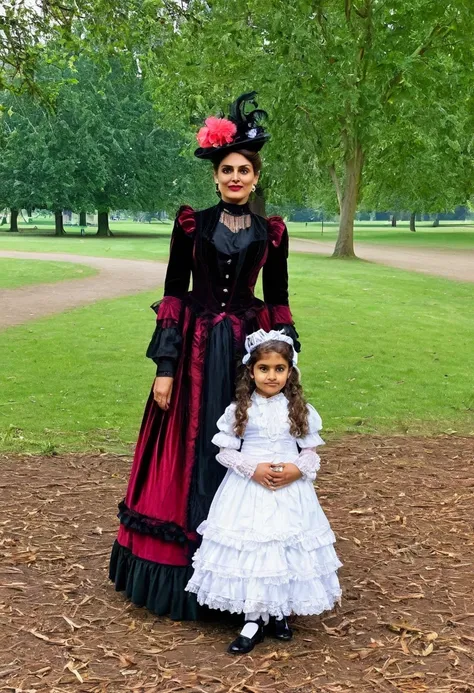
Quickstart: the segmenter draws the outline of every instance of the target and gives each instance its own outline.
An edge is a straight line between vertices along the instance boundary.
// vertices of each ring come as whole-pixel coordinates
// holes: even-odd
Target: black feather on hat
[[[262,124],[267,117],[266,111],[259,109],[255,99],[257,92],[253,91],[242,95],[231,105],[228,119],[221,117],[210,117],[206,119],[205,126],[201,128],[197,136],[198,141],[201,146],[195,151],[195,156],[201,159],[212,159],[224,152],[230,152],[240,149],[245,149],[253,151],[259,151],[270,137],[269,133],[266,133]]]

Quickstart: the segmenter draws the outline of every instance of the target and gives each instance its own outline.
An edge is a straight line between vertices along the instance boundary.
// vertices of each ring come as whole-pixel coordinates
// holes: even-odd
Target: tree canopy
[[[384,176],[384,170],[376,164],[386,142],[402,141],[411,119],[418,119],[421,138],[424,124],[429,124],[431,138],[446,127],[447,120],[458,118],[459,103],[471,81],[473,15],[468,3],[439,0],[363,0],[359,2],[330,0],[287,2],[283,0],[212,0],[196,0],[182,4],[169,20],[166,50],[148,51],[148,68],[155,74],[157,95],[175,119],[181,117],[188,125],[221,108],[243,91],[258,89],[261,106],[270,110],[272,139],[266,150],[267,176],[271,199],[293,200],[310,204],[327,194],[329,182],[340,212],[340,228],[335,255],[353,255],[353,218],[368,177]],[[438,107],[443,101],[443,113]]]
[[[0,203],[15,208],[41,206],[59,212],[63,209],[90,210],[97,209],[103,222],[99,230],[107,234],[107,214],[109,209],[160,210],[174,211],[184,196],[196,204],[202,203],[206,193],[203,183],[194,184],[199,163],[182,157],[183,140],[177,135],[163,128],[144,80],[134,60],[110,59],[107,72],[87,58],[80,58],[72,69],[67,67],[58,78],[56,66],[42,65],[42,75],[37,78],[39,86],[49,79],[61,82],[53,111],[47,110],[28,92],[21,94],[7,94],[5,100],[8,110],[2,117],[3,156],[0,162]]]

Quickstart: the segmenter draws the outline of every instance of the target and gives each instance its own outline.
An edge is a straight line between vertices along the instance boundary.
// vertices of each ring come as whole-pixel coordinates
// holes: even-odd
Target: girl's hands
[[[278,466],[283,466],[283,471],[279,472],[274,471],[271,463],[259,463],[253,475],[252,479],[266,488],[275,491],[289,485],[302,477],[302,473],[296,465],[292,463],[283,463]]]
[[[167,411],[169,409],[173,386],[173,377],[156,377],[153,386],[153,391],[154,399],[162,411]]]
[[[274,473],[271,468],[271,463],[261,463],[258,464],[252,477],[252,480],[270,490],[274,490],[273,489],[272,481]]]
[[[272,478],[272,489],[277,490],[284,487],[289,485],[303,476],[300,470],[295,464],[291,463],[286,463],[279,466],[283,466],[283,471],[279,472],[271,470]]]

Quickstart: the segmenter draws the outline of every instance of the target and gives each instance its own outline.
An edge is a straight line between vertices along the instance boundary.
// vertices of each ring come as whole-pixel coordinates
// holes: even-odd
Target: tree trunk
[[[19,231],[18,224],[18,220],[19,210],[17,209],[12,208],[10,211],[10,226],[9,231],[12,232],[17,232]]]
[[[27,213],[28,221],[30,221],[32,217],[33,210],[30,206],[30,208],[27,208]]]
[[[341,215],[340,220],[338,236],[334,250],[333,257],[355,257],[353,240],[354,224],[354,219],[358,201],[362,177],[363,159],[363,152],[360,144],[357,143],[350,157],[347,158],[345,164],[345,175],[344,188],[340,208]]]
[[[63,215],[62,210],[56,210],[54,211],[55,221],[55,235],[57,236],[61,236],[65,235],[65,232],[63,222]]]
[[[397,219],[396,214],[393,214],[391,220],[391,225],[392,227],[396,227],[397,225]]]
[[[109,226],[108,210],[98,210],[98,225],[97,236],[112,236]]]
[[[440,224],[439,221],[439,215],[437,214],[433,222],[432,226],[436,228],[437,226],[438,228]]]
[[[415,224],[416,218],[416,212],[412,212],[410,216],[410,225],[409,227],[411,232],[416,232],[416,228]]]
[[[267,216],[266,215],[266,208],[264,190],[261,185],[257,185],[255,193],[249,204],[250,208],[253,213],[263,217]]]
[[[79,216],[79,223],[80,227],[86,227],[87,225],[87,213],[84,211],[80,211]]]

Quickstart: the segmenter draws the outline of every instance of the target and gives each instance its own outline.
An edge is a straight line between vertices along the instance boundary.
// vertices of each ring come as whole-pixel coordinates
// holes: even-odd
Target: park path
[[[93,267],[100,271],[95,276],[50,283],[31,285],[14,289],[0,289],[0,329],[18,325],[37,318],[58,313],[103,299],[121,297],[146,291],[156,289],[158,299],[160,294],[159,287],[163,285],[166,269],[166,264],[154,261],[122,259],[86,256],[73,254],[0,251],[0,257],[5,258],[46,261],[70,262]]]
[[[163,284],[167,264],[154,261],[97,257],[72,254],[6,251],[0,251],[0,257],[4,258],[67,262],[91,266],[100,271],[96,276],[17,288],[0,290],[0,330],[5,328],[108,298],[115,298],[150,290],[157,289]],[[356,244],[356,252],[359,258],[372,262],[460,281],[474,282],[474,251],[457,251],[421,248],[416,249],[364,244]],[[290,243],[292,252],[332,255],[333,243],[292,238]]]
[[[399,247],[380,245],[373,245],[362,243],[355,243],[355,253],[361,259],[398,268],[441,277],[457,281],[474,282],[474,251],[470,250],[457,251],[440,249]],[[290,247],[293,252],[311,253],[331,256],[335,243],[293,238],[290,241]]]

